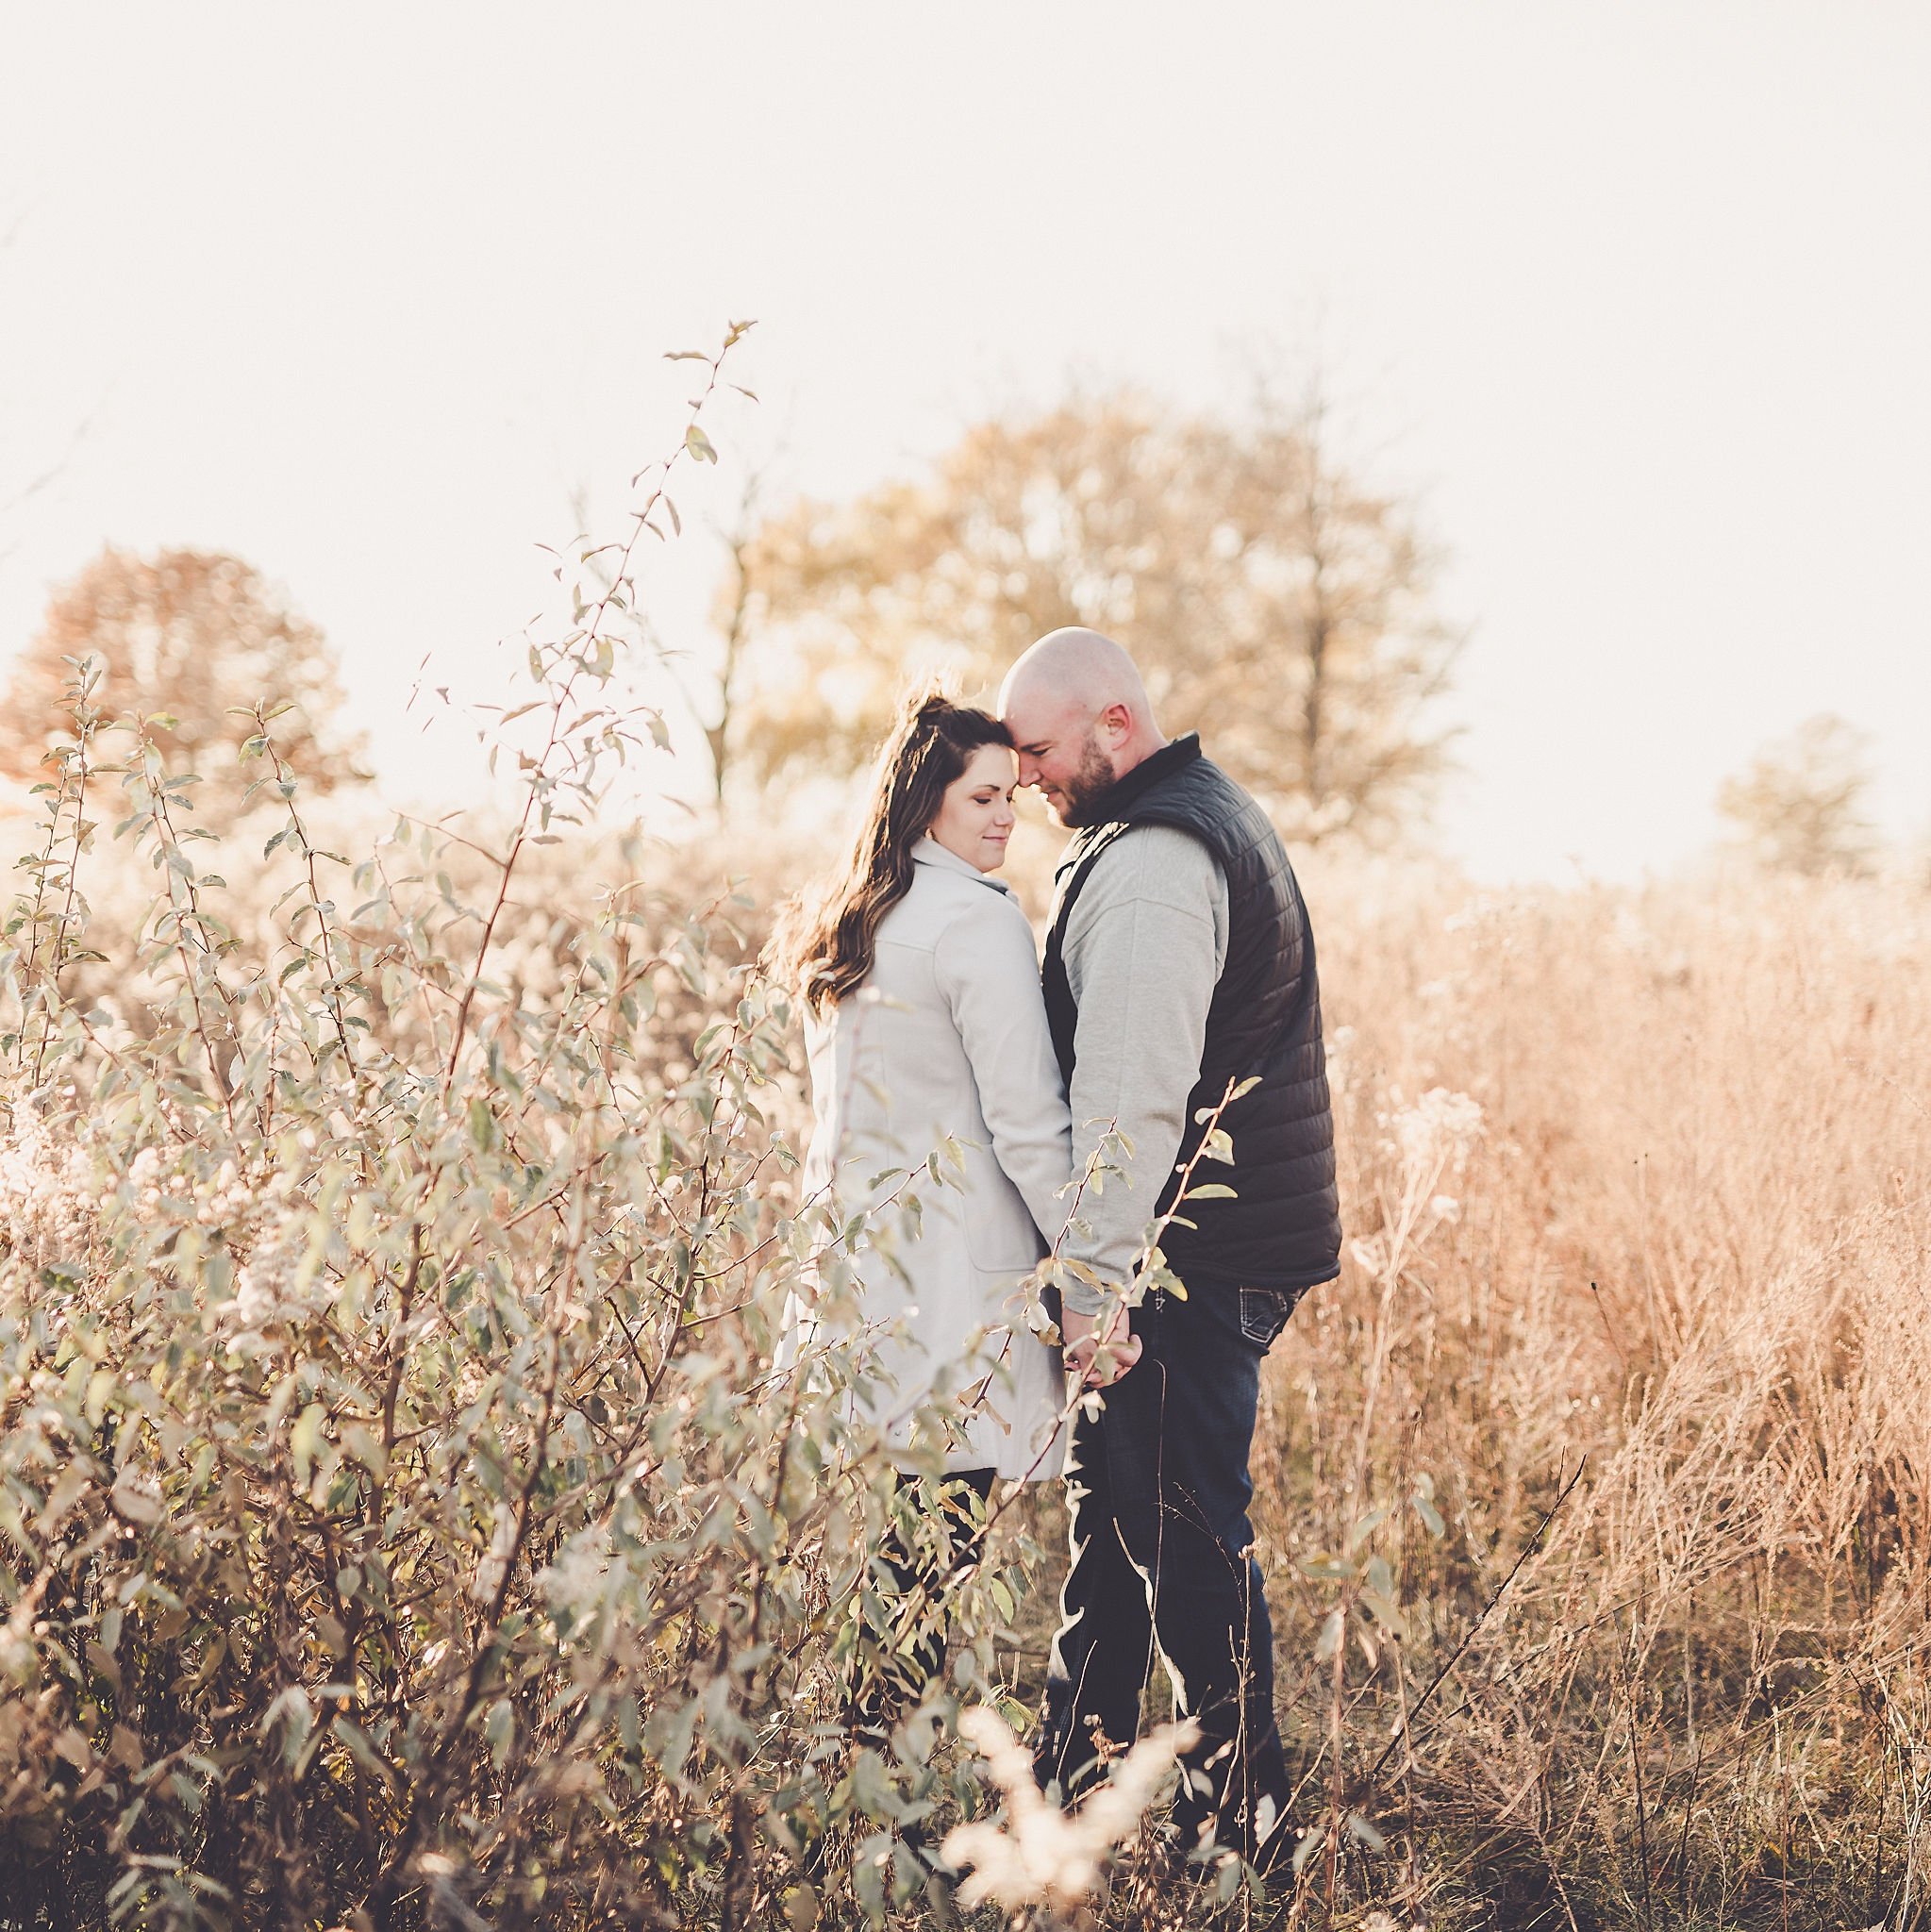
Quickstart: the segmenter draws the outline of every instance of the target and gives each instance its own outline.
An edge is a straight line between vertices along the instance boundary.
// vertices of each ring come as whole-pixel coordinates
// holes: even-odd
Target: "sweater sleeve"
[[[1110,1286],[1125,1285],[1183,1139],[1188,1100],[1200,1074],[1209,1005],[1226,955],[1227,892],[1222,869],[1203,843],[1177,829],[1143,824],[1120,837],[1098,859],[1072,911],[1063,954],[1078,1014],[1071,1105],[1074,1174],[1082,1175],[1105,1134],[1116,1127],[1133,1145],[1126,1178],[1109,1174],[1097,1193],[1089,1185],[1076,1212],[1091,1232],[1069,1234],[1060,1253],[1084,1262]],[[1068,1307],[1086,1315],[1099,1312],[1101,1294],[1084,1284],[1070,1281],[1062,1290]]]
[[[1045,1012],[1031,929],[1016,904],[1002,897],[954,920],[941,937],[935,957],[936,985],[948,1006],[972,1068],[995,1159],[1018,1191],[1046,1243],[1053,1243],[1065,1221],[1067,1203],[1060,1195],[1070,1174],[1070,1116]]]

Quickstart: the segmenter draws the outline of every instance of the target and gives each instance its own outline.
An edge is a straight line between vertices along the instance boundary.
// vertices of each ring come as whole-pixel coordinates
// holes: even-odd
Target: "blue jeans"
[[[1056,1777],[1068,1796],[1098,1769],[1092,1723],[1116,1745],[1129,1744],[1138,1733],[1140,1700],[1157,1648],[1175,1684],[1177,1707],[1203,1727],[1173,1818],[1189,1851],[1210,1816],[1220,1842],[1255,1850],[1255,1807],[1271,1796],[1276,1819],[1287,1806],[1288,1777],[1273,1712],[1272,1628],[1247,1513],[1253,1491],[1247,1465],[1257,1413],[1260,1361],[1291,1313],[1298,1293],[1201,1286],[1185,1300],[1166,1295],[1133,1311],[1133,1329],[1145,1344],[1140,1360],[1105,1394],[1101,1413],[1075,1419],[1067,1473],[1072,1553],[1049,1668],[1045,1714],[1035,1765],[1042,1784]]]

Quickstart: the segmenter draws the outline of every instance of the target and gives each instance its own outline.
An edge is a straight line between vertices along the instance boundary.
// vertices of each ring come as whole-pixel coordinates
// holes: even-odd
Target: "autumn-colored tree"
[[[1346,827],[1376,835],[1410,819],[1445,765],[1447,734],[1430,724],[1425,707],[1442,690],[1459,641],[1434,608],[1434,564],[1408,505],[1372,491],[1336,461],[1319,405],[1286,412],[1264,400],[1239,422],[1182,418],[1130,393],[1071,402],[1028,422],[991,421],[970,431],[924,481],[890,484],[840,507],[804,501],[764,527],[744,554],[744,692],[729,724],[735,758],[762,775],[850,771],[880,736],[895,691],[908,677],[954,669],[968,688],[990,687],[1032,640],[1060,625],[1087,624],[1120,638],[1140,661],[1167,730],[1201,729],[1213,755],[1304,837]]]
[[[67,660],[97,656],[107,667],[93,701],[109,721],[138,714],[173,720],[151,725],[149,735],[174,771],[199,774],[196,803],[203,814],[232,812],[264,768],[239,760],[240,748],[258,727],[235,709],[292,704],[277,724],[276,740],[285,763],[310,791],[325,791],[357,778],[357,743],[330,728],[341,700],[334,654],[316,625],[291,610],[253,567],[234,556],[169,549],[149,559],[110,547],[53,596],[41,630],[13,664],[0,718],[0,773],[25,784],[40,780],[46,753],[68,732],[65,692],[75,675]]]
[[[1828,871],[1856,872],[1870,858],[1875,832],[1862,813],[1872,776],[1868,763],[1870,737],[1833,713],[1808,718],[1789,739],[1764,747],[1745,771],[1723,781],[1717,797],[1718,811],[1737,826],[1753,856],[1773,868],[1816,876]]]

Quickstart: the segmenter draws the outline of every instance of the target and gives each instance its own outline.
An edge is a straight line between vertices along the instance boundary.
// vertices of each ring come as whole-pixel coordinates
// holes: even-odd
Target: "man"
[[[1088,1191],[1059,1252],[1110,1287],[1064,1282],[1062,1327],[1070,1368],[1105,1391],[1099,1411],[1075,1421],[1068,1470],[1072,1555],[1051,1660],[1038,1769],[1068,1796],[1098,1769],[1094,1728],[1117,1746],[1132,1741],[1156,1645],[1173,1676],[1181,1707],[1203,1725],[1174,1815],[1187,1851],[1212,1826],[1217,1840],[1271,1859],[1289,1791],[1273,1711],[1271,1625],[1247,1516],[1260,1361],[1305,1289],[1337,1275],[1340,1239],[1333,1141],[1312,936],[1281,841],[1259,807],[1187,737],[1169,742],[1157,728],[1140,675],[1121,645],[1089,629],[1066,628],[1044,636],[1013,666],[1000,707],[1020,753],[1020,775],[1075,833],[1059,866],[1043,972],[1049,1017],[1072,1107],[1075,1176],[1115,1128],[1131,1143],[1134,1186]],[[1256,1083],[1220,1116],[1234,1149],[1231,1167],[1207,1160],[1193,1180],[1233,1186],[1236,1198],[1190,1201],[1160,1244],[1187,1293],[1151,1294],[1128,1313],[1121,1301],[1153,1214],[1167,1209],[1205,1130],[1195,1116],[1248,1079]]]

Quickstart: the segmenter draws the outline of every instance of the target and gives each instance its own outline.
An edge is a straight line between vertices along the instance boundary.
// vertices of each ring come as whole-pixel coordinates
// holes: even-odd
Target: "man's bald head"
[[[1115,641],[1084,627],[1064,627],[1039,639],[1017,661],[1001,686],[1000,713],[1020,751],[1022,783],[1037,785],[1063,824],[1080,824],[1083,806],[1164,744],[1142,679],[1129,654]]]
[[[1113,703],[1124,704],[1151,729],[1153,719],[1142,678],[1129,655],[1118,642],[1091,629],[1071,626],[1053,631],[1035,642],[1015,663],[1002,685],[1000,704],[1003,716],[1018,704],[1029,709],[1041,706],[1080,707],[1092,715]]]

